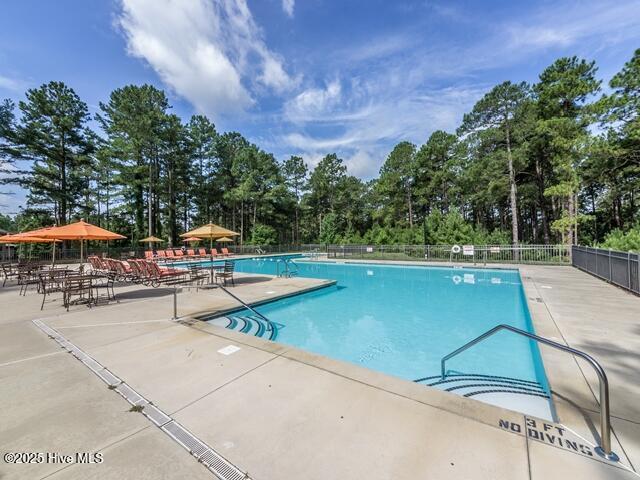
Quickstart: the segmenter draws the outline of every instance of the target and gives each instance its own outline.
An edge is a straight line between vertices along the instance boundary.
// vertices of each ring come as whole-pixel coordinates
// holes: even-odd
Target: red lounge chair
[[[235,255],[231,253],[230,253],[227,248],[222,248],[221,250],[223,255],[229,257]]]
[[[154,254],[153,251],[149,250],[148,250],[144,252],[145,256],[145,259],[152,260],[154,258]]]
[[[186,276],[185,275],[187,272],[185,270],[173,269],[166,268],[162,269],[154,262],[146,262],[146,265],[151,275],[153,275],[153,279],[151,284],[153,287],[157,287],[162,283],[174,281],[174,282],[178,281],[178,277]]]
[[[214,257],[218,257],[223,255],[218,253],[216,248],[212,248],[211,251],[211,256]]]
[[[208,257],[209,255],[207,253],[205,248],[199,248],[198,253],[200,257]]]
[[[181,258],[185,256],[181,249],[175,249],[174,252],[175,257]]]
[[[166,252],[163,250],[158,250],[157,252],[157,256],[160,258],[166,258]]]
[[[199,257],[198,256],[197,254],[196,254],[194,249],[188,249],[187,252],[187,256],[188,256],[194,259]]]
[[[174,260],[176,259],[176,255],[175,257],[173,250],[167,249],[166,251],[165,249],[166,257],[167,259]]]

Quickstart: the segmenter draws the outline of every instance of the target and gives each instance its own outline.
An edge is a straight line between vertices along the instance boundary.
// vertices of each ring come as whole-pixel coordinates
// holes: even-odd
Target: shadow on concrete
[[[149,287],[145,288],[141,288],[136,290],[132,290],[121,292],[116,291],[116,298],[118,301],[127,300],[136,300],[154,298],[167,296],[173,294],[174,290],[173,288],[156,288]]]

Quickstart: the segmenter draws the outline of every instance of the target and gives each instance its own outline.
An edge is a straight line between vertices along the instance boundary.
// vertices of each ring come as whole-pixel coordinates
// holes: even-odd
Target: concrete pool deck
[[[65,352],[30,320],[38,318],[83,350],[240,469],[256,479],[401,478],[527,479],[560,478],[570,475],[579,478],[638,478],[634,472],[640,464],[640,389],[638,373],[640,362],[640,299],[574,268],[520,265],[520,269],[537,333],[593,354],[606,368],[611,385],[614,449],[623,460],[616,466],[558,444],[559,437],[592,447],[598,427],[597,378],[568,354],[541,349],[554,396],[558,425],[528,418],[522,414],[412,383],[360,367],[192,320],[199,312],[231,309],[235,304],[220,291],[186,291],[178,295],[180,322],[171,321],[173,297],[171,288],[118,287],[120,303],[93,308],[75,307],[68,314],[55,302],[46,304],[43,313],[35,292],[19,298],[16,287],[0,288],[0,392],[0,452],[103,452],[102,464],[62,464],[0,465],[0,478],[213,478],[211,473],[141,414],[129,411],[130,405],[78,360]],[[231,291],[251,303],[319,286],[318,279],[281,279],[252,275]],[[555,443],[525,435],[527,423],[536,431],[555,430]],[[231,344],[241,349],[228,356],[218,352]]]

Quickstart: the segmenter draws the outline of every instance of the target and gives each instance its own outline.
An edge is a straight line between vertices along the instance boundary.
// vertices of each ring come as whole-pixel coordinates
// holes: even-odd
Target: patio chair
[[[39,285],[38,290],[43,296],[41,307],[42,311],[47,295],[50,295],[54,293],[62,293],[64,290],[64,286],[65,278],[71,273],[65,269],[57,270],[54,269],[46,271],[42,271],[38,273]]]
[[[80,300],[86,300],[90,307],[94,301],[92,284],[92,280],[91,276],[83,276],[73,275],[71,276],[67,276],[64,281],[63,294],[63,302],[68,312],[71,302],[71,298],[75,296]]]
[[[145,258],[146,259],[150,260],[154,259],[154,252],[151,250],[147,250],[144,252]]]
[[[188,279],[190,283],[195,283],[197,287],[202,284],[209,276],[208,272],[201,268],[200,266],[192,264],[188,266],[189,279]]]
[[[209,256],[206,251],[206,248],[200,248],[199,247],[198,252],[199,257],[207,257]]]
[[[175,249],[174,252],[175,257],[179,258],[183,258],[185,257],[184,252],[180,249]]]
[[[196,258],[198,258],[198,255],[196,254],[194,249],[187,249],[187,256],[188,256],[195,259]]]
[[[166,268],[162,269],[154,262],[145,262],[150,271],[153,276],[151,284],[152,287],[157,288],[161,283],[167,284],[180,283],[187,272],[185,270],[173,269]]]
[[[31,263],[26,263],[18,267],[18,283],[21,287],[20,291],[20,295],[26,295],[29,285],[34,285],[39,286],[40,281],[38,276],[38,272],[41,268],[39,265]]]
[[[215,273],[215,279],[221,278],[223,280],[225,287],[227,284],[227,279],[230,279],[233,286],[235,286],[234,277],[234,272],[235,262],[227,260],[224,263],[224,269]]]
[[[168,249],[166,250],[165,251],[166,259],[171,261],[176,260],[176,255],[175,255],[173,250],[169,249]]]
[[[230,251],[226,248],[222,248],[221,250],[223,255],[227,257],[235,256],[233,255],[235,254],[228,252]]]
[[[214,257],[221,257],[222,255],[223,254],[219,254],[216,248],[211,248],[211,256]]]
[[[1,266],[4,279],[2,286],[3,287],[5,286],[6,282],[9,278],[15,278],[17,279],[19,275],[18,273],[17,266],[13,264],[9,263],[2,263]]]
[[[156,254],[158,258],[166,259],[166,252],[163,250],[157,250]]]

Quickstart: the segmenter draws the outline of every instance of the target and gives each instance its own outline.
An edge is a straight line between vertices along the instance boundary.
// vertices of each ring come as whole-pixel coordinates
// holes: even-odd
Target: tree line
[[[377,178],[366,182],[349,174],[344,161],[334,153],[327,154],[312,170],[299,155],[281,161],[235,132],[218,132],[212,121],[203,115],[194,115],[186,122],[173,113],[165,92],[151,85],[130,85],[114,90],[94,115],[69,85],[54,81],[28,91],[17,105],[9,99],[0,103],[0,154],[3,184],[15,183],[28,190],[27,203],[16,218],[1,218],[4,225],[18,229],[66,223],[79,217],[128,236],[133,244],[149,235],[164,237],[177,246],[180,233],[211,220],[240,233],[239,243],[358,243],[379,244],[508,243],[623,244],[639,237],[638,189],[640,182],[640,48],[603,89],[595,63],[574,57],[559,59],[542,71],[536,84],[505,82],[495,86],[466,114],[456,132],[434,131],[422,146],[403,140],[389,152]]]

